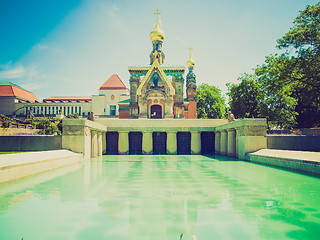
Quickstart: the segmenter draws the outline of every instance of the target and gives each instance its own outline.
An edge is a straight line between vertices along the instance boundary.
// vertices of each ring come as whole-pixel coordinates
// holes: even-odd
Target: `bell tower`
[[[165,59],[165,56],[162,50],[162,44],[165,37],[165,35],[162,29],[162,25],[160,17],[160,13],[159,10],[156,10],[154,14],[156,17],[155,23],[155,27],[150,34],[150,38],[152,42],[153,48],[152,52],[150,54],[150,65],[152,65],[154,61],[158,61],[160,63],[158,64],[163,64]]]
[[[186,93],[188,104],[188,109],[186,118],[196,119],[197,117],[197,102],[196,83],[196,76],[193,71],[195,63],[193,59],[192,52],[193,48],[191,47],[189,48],[190,52],[190,57],[188,61],[187,60],[187,64],[189,71],[186,77]]]

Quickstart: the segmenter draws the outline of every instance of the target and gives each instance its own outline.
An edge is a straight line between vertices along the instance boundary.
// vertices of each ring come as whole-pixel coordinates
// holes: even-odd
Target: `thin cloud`
[[[37,44],[38,45],[34,46],[34,49],[43,50],[50,48],[46,45],[42,44]]]
[[[44,84],[40,84],[37,82],[32,82],[30,83],[26,83],[20,84],[20,86],[28,90],[29,91],[31,91],[43,88],[48,85]]]
[[[12,66],[12,61],[10,61],[4,64],[0,64],[0,71],[7,70],[11,68]]]
[[[176,36],[175,39],[189,47],[190,47],[190,43],[187,42],[181,38],[180,38]]]
[[[66,52],[63,49],[47,45],[48,44],[40,44],[40,43],[36,45],[33,48],[33,50],[44,51],[48,51],[52,52],[56,54],[63,54]]]
[[[117,6],[118,5],[113,4],[111,5],[113,10],[118,11],[121,9]]]
[[[10,79],[18,79],[24,76],[25,74],[25,70],[23,66],[19,66],[11,68],[8,68],[8,66],[3,67],[8,69],[1,71],[0,72],[0,78],[1,80]]]

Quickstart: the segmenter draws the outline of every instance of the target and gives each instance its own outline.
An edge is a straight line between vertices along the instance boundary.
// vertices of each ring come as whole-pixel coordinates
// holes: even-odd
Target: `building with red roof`
[[[55,96],[44,98],[42,102],[38,101],[34,94],[11,82],[0,82],[0,114],[9,115],[9,116],[16,115],[22,117],[28,117],[32,116],[37,117],[47,116],[54,117],[59,114],[66,115],[77,113],[82,116],[86,116],[93,111],[96,117],[115,117],[119,115],[119,107],[118,102],[124,101],[129,99],[129,90],[116,73],[114,74],[102,84],[99,90],[99,95],[89,96]]]
[[[60,102],[64,103],[71,102],[92,102],[92,97],[86,96],[55,96],[51,97],[43,99],[43,102],[47,102],[48,103],[53,102],[51,103]]]
[[[129,91],[125,85],[117,74],[114,74],[104,82],[101,86],[99,90],[99,95],[92,95],[92,110],[96,116],[103,117],[115,117],[119,115],[119,107],[118,102],[125,100],[130,98]]]
[[[111,90],[120,89],[127,89],[127,88],[123,82],[122,82],[120,78],[117,74],[113,74],[102,86],[101,84],[100,90],[105,89],[113,89]]]
[[[15,104],[19,103],[31,103],[38,102],[38,100],[33,93],[30,92],[24,89],[18,85],[7,81],[4,81],[0,82],[0,113],[3,114],[7,115],[11,115],[14,110],[15,112]]]
[[[34,94],[24,89],[18,85],[7,81],[2,81],[4,82],[0,82],[0,96],[1,98],[6,97],[6,98],[11,97],[20,101],[21,101],[28,102],[26,101],[33,102],[38,101]]]

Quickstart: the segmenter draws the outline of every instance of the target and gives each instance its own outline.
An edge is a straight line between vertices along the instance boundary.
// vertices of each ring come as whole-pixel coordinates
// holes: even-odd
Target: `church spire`
[[[162,29],[162,25],[160,17],[161,12],[157,9],[154,14],[156,17],[155,23],[155,27],[150,34],[150,37],[151,41],[163,41],[165,37],[165,35]]]
[[[193,59],[192,52],[193,48],[191,46],[188,50],[190,51],[190,56],[188,62],[187,60],[187,65],[189,69],[189,72],[191,70],[192,71],[195,64],[194,60]]]
[[[165,37],[164,33],[162,29],[162,25],[160,17],[160,13],[158,9],[157,9],[154,14],[156,16],[155,27],[150,34],[150,38],[152,42],[153,46],[153,49],[150,55],[150,64],[154,64],[153,63],[156,59],[161,64],[165,63],[164,62],[165,56],[163,52],[162,51],[162,44]]]
[[[188,62],[187,60],[187,64],[189,71],[186,77],[186,89],[187,99],[189,102],[192,101],[196,101],[196,76],[193,71],[195,63],[195,62],[193,59],[192,52],[193,48],[191,46],[188,50],[190,51],[190,56]]]

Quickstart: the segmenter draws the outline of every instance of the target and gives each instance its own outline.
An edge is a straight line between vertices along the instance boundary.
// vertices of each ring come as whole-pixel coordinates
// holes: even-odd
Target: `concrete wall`
[[[293,129],[274,130],[268,130],[267,133],[269,135],[289,135],[295,132],[297,133],[300,132],[300,134],[296,134],[296,135],[313,136],[320,136],[320,128],[295,128]]]
[[[249,152],[255,151],[259,149],[267,148],[266,132],[267,126],[266,119],[248,119],[238,120],[230,123],[225,119],[140,119],[98,119],[95,121],[107,126],[108,131],[114,131],[119,133],[119,154],[127,154],[129,150],[128,135],[131,132],[142,132],[143,136],[142,145],[142,152],[145,154],[152,154],[152,148],[150,148],[148,143],[152,143],[152,132],[167,132],[167,154],[177,154],[177,132],[191,132],[191,154],[201,154],[201,136],[202,132],[215,132],[217,136],[214,141],[213,145],[217,154],[225,155],[241,159],[245,159],[245,155]]]
[[[86,158],[89,157],[94,157],[99,156],[105,153],[106,149],[106,139],[105,134],[107,130],[107,127],[98,123],[84,119],[63,119],[62,123],[63,127],[62,146],[65,149],[71,150],[71,151],[83,154]]]
[[[267,148],[270,149],[292,150],[305,151],[320,151],[320,136],[303,136],[285,135],[281,136],[267,135]]]
[[[222,125],[216,127],[215,130],[216,137],[215,138],[215,148],[216,154],[229,156],[234,157],[241,159],[245,159],[246,154],[261,149],[267,148],[267,137],[266,139],[267,124],[266,119],[244,119],[235,121]]]
[[[39,136],[0,136],[0,151],[38,151],[55,150],[62,149],[62,137],[61,135],[51,136],[41,135],[37,135]]]
[[[101,145],[105,148],[106,144],[105,138],[106,132],[118,132],[118,154],[129,154],[129,136],[131,132],[142,132],[142,150],[143,154],[153,154],[153,132],[166,132],[167,136],[166,142],[168,154],[177,154],[177,137],[179,132],[190,132],[191,136],[191,154],[201,154],[201,134],[204,132],[215,132],[217,137],[212,138],[212,146],[218,154],[244,159],[246,154],[267,147],[266,134],[266,119],[244,119],[229,123],[226,119],[125,119],[109,119],[97,118],[95,122],[82,119],[67,120],[63,119],[63,148],[71,150],[75,152],[82,153],[86,156],[99,156],[105,152]],[[95,145],[99,145],[100,152],[97,154]]]

